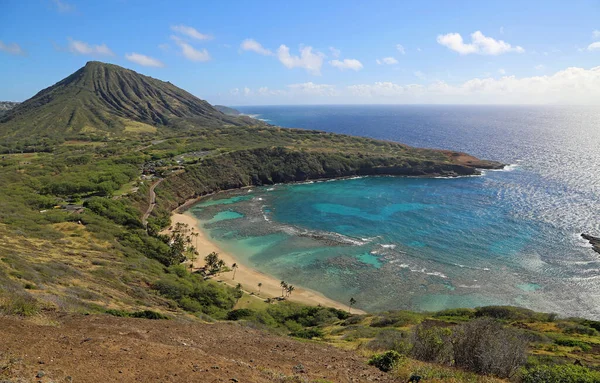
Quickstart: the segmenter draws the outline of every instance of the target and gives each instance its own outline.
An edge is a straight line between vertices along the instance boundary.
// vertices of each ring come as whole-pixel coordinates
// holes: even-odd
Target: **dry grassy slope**
[[[155,321],[104,316],[68,316],[50,318],[44,325],[6,317],[0,320],[0,378],[10,378],[12,382],[33,381],[40,370],[44,372],[43,382],[310,382],[393,382],[394,378],[366,364],[366,359],[352,352],[317,343],[297,341],[272,335],[232,323],[203,324],[180,321]]]
[[[145,258],[134,259],[124,257],[114,249],[111,243],[96,239],[81,225],[74,223],[60,223],[53,226],[65,236],[58,240],[45,240],[16,235],[6,225],[0,224],[0,284],[9,290],[13,287],[14,292],[18,293],[25,286],[28,292],[42,303],[41,309],[45,311],[88,311],[92,304],[110,308],[133,310],[151,307],[158,311],[165,310],[168,305],[164,300],[155,294],[149,293],[147,288],[154,276],[162,274],[160,266]],[[0,300],[8,298],[0,290]]]

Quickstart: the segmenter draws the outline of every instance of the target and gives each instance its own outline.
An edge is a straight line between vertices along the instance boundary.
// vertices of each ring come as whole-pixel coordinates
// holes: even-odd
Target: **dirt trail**
[[[149,191],[149,205],[147,209],[142,218],[142,222],[145,227],[147,224],[147,220],[149,216],[152,212],[156,204],[156,198],[155,189],[164,179],[165,178],[161,178],[151,185]]]
[[[0,381],[8,378],[12,382],[143,382],[344,382],[392,382],[393,378],[366,364],[366,359],[355,353],[316,343],[296,341],[290,338],[276,336],[235,323],[204,324],[179,320],[153,320],[111,317],[107,315],[67,315],[46,320],[47,325],[39,325],[16,318],[6,317],[0,319]]]

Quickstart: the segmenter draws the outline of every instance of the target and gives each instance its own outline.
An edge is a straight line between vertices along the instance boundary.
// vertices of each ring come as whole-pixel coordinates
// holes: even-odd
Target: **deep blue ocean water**
[[[220,194],[195,206],[192,210],[202,221],[207,232],[225,250],[233,253],[243,262],[291,283],[317,290],[334,299],[345,302],[354,296],[359,307],[369,310],[403,309],[426,310],[493,304],[519,305],[542,311],[600,318],[600,256],[578,235],[582,232],[600,233],[600,109],[588,107],[440,106],[275,106],[271,107],[238,107],[242,112],[262,118],[275,125],[321,130],[396,141],[415,146],[459,150],[487,159],[497,160],[510,165],[503,171],[486,171],[483,176],[448,179],[418,179],[391,177],[372,177],[335,181],[266,187]]]

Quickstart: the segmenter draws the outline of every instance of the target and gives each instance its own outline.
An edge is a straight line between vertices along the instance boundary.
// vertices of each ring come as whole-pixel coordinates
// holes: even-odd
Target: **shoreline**
[[[200,255],[194,263],[194,269],[204,266],[204,256],[212,252],[217,252],[220,258],[230,267],[233,263],[237,263],[238,267],[233,280],[233,271],[222,273],[212,279],[234,287],[240,282],[244,291],[260,299],[275,298],[281,296],[280,280],[272,276],[259,271],[241,262],[233,255],[223,251],[213,242],[208,238],[207,233],[202,230],[200,222],[187,211],[180,211],[188,208],[201,198],[207,197],[207,195],[187,202],[173,211],[171,215],[171,225],[178,223],[186,224],[200,235],[192,238],[192,243],[197,246],[197,250]],[[292,295],[285,299],[294,302],[314,306],[318,305],[348,311],[348,305],[331,299],[316,291],[299,286],[296,287]],[[367,314],[363,310],[353,307],[352,314]],[[259,294],[258,282],[262,284]]]

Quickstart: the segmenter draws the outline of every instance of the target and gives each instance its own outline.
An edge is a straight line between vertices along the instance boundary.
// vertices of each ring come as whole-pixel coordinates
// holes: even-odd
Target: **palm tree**
[[[351,313],[351,307],[357,303],[357,301],[352,297],[351,296],[349,303],[349,313]]]
[[[292,285],[288,285],[286,291],[287,289],[287,296],[290,296],[291,294],[295,289],[296,288]]]
[[[236,271],[238,267],[237,263],[233,263],[232,268],[233,272],[233,276],[232,280],[235,280],[235,277]]]
[[[262,284],[263,283],[258,283],[258,289],[260,291],[258,291],[260,295]]]
[[[197,232],[192,232],[191,236],[195,237],[195,246],[197,250],[198,248],[198,241],[199,233]]]
[[[284,297],[285,290],[286,290],[288,285],[287,284],[286,282],[282,280],[280,283],[280,285],[282,289],[282,297]]]

